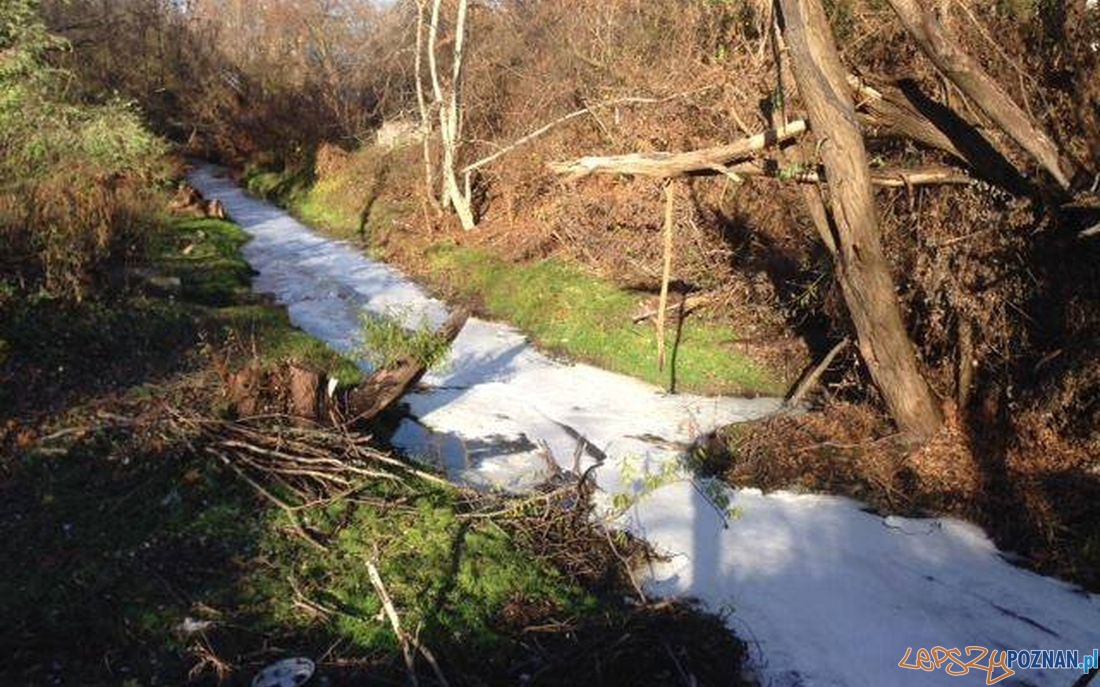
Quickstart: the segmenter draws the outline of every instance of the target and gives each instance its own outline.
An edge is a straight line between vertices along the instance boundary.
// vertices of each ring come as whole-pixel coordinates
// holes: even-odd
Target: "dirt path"
[[[844,498],[730,489],[693,480],[682,471],[678,446],[720,425],[775,411],[778,400],[668,396],[640,381],[587,366],[555,362],[529,346],[522,335],[506,325],[471,319],[455,343],[447,367],[424,378],[430,390],[407,397],[413,418],[402,423],[392,440],[410,453],[440,461],[454,480],[518,490],[541,480],[548,470],[542,445],[568,470],[579,451],[581,468],[603,461],[596,474],[606,508],[626,506],[622,522],[671,558],[650,572],[649,587],[654,593],[697,597],[714,611],[732,610],[728,625],[752,646],[753,665],[766,685],[985,685],[985,673],[972,668],[966,677],[898,668],[908,649],[981,646],[993,649],[1066,649],[1089,653],[1100,644],[1100,599],[1008,564],[980,529],[953,519],[883,518],[863,511],[861,504]],[[366,258],[350,246],[321,237],[272,205],[250,198],[211,166],[194,171],[190,181],[207,197],[223,200],[230,214],[253,238],[243,253],[259,274],[253,285],[287,305],[293,322],[343,352],[354,349],[360,310],[397,313],[414,325],[424,318],[439,324],[447,309],[396,270]],[[1079,670],[1019,670],[1007,684],[1071,685]]]

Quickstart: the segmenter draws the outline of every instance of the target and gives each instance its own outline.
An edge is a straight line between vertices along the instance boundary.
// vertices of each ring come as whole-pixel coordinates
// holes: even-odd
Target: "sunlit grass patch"
[[[161,240],[159,257],[155,260],[160,269],[180,278],[182,296],[197,305],[196,314],[206,330],[212,331],[222,339],[232,339],[248,352],[254,351],[263,364],[291,360],[322,369],[343,384],[352,384],[361,380],[362,374],[353,362],[292,325],[285,310],[254,296],[250,289],[252,271],[239,251],[249,237],[234,223],[210,219],[174,220]]]
[[[772,373],[735,350],[731,343],[736,333],[727,326],[687,319],[680,334],[680,340],[663,371],[656,363],[656,334],[653,325],[635,325],[632,320],[638,298],[572,265],[553,259],[530,264],[511,264],[478,249],[441,244],[430,255],[433,266],[447,286],[463,296],[480,301],[491,316],[506,320],[526,331],[542,347],[668,388],[674,380],[678,390],[716,393],[781,394],[783,385]],[[671,350],[677,332],[670,326],[667,336]]]
[[[449,349],[449,341],[438,333],[427,320],[422,320],[416,327],[408,328],[398,313],[386,314],[377,314],[364,311],[361,315],[363,342],[359,350],[360,355],[378,369],[388,368],[405,358],[410,358],[428,370],[443,361]]]

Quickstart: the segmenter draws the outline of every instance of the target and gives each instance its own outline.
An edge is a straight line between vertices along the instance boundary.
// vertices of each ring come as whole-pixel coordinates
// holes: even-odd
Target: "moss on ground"
[[[638,302],[633,295],[585,272],[582,268],[552,259],[529,264],[508,263],[480,249],[440,244],[430,253],[430,262],[440,279],[464,297],[479,300],[490,315],[517,325],[547,350],[640,378],[665,388],[714,393],[774,394],[783,392],[774,376],[745,356],[730,349],[735,333],[728,327],[708,322],[686,322],[675,344],[676,332],[671,326],[668,333],[669,361],[663,370],[657,367],[654,329],[651,324],[634,325],[632,321]]]

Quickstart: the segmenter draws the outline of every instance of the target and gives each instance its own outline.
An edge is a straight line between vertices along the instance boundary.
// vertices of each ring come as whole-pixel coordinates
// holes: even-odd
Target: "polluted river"
[[[408,455],[437,464],[454,482],[520,492],[544,481],[552,471],[546,456],[552,456],[564,470],[594,468],[599,504],[626,529],[644,539],[667,559],[643,572],[647,594],[696,598],[707,610],[723,614],[730,629],[749,646],[751,670],[763,685],[980,685],[1005,673],[973,667],[962,676],[921,670],[915,657],[922,649],[980,647],[995,651],[1063,649],[1089,654],[1100,644],[1100,599],[1063,582],[1013,566],[978,527],[952,518],[912,519],[874,514],[856,501],[840,497],[738,489],[694,478],[681,462],[695,439],[723,425],[777,412],[780,399],[671,395],[631,377],[547,357],[509,325],[470,318],[453,344],[447,362],[424,377],[420,390],[403,398],[409,413],[397,428],[390,442]],[[232,218],[252,237],[243,254],[257,273],[253,287],[287,306],[292,323],[344,354],[356,350],[362,312],[400,316],[410,327],[426,321],[439,326],[449,309],[391,266],[372,260],[347,243],[323,237],[273,205],[250,197],[216,166],[199,165],[189,181],[208,198],[221,200]],[[1073,686],[1083,673],[1074,668],[1017,669],[1000,684]]]

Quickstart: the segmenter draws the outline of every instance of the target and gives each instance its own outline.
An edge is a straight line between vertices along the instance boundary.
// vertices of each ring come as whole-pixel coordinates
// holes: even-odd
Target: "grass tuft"
[[[449,349],[449,342],[437,333],[428,321],[422,320],[419,325],[412,329],[406,328],[401,317],[396,314],[376,314],[364,311],[361,316],[363,343],[358,353],[377,369],[390,368],[404,359],[410,358],[427,369],[434,367],[443,361]]]

